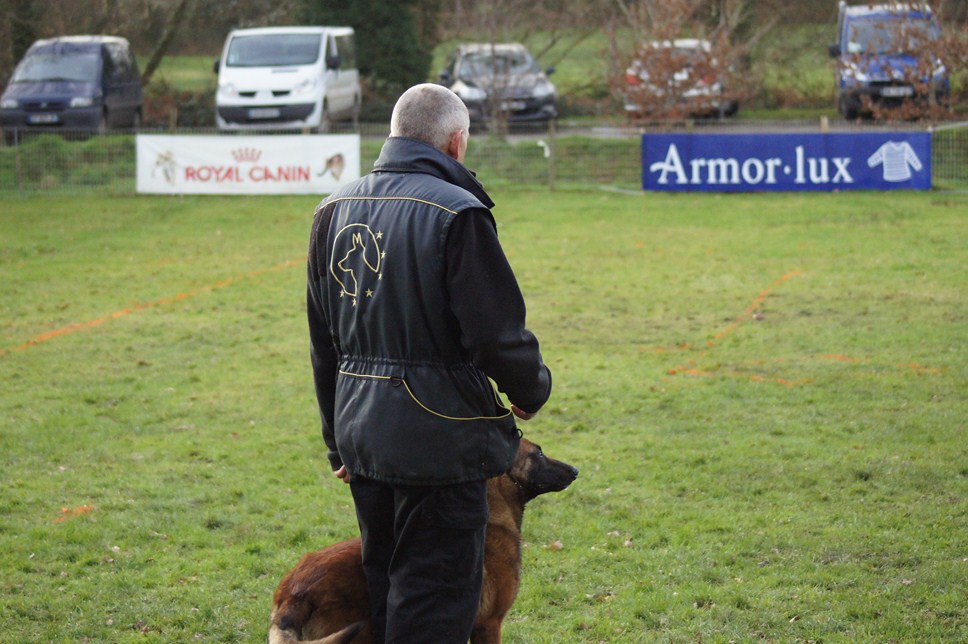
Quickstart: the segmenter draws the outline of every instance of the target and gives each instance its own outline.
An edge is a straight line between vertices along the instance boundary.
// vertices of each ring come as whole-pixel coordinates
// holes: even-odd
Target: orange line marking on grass
[[[246,278],[253,278],[264,274],[281,271],[306,262],[304,258],[290,260],[265,269],[256,270],[243,275],[221,280],[213,284],[195,288],[189,291],[149,302],[136,304],[96,319],[73,324],[40,334],[15,347],[8,349],[0,348],[0,357],[15,351],[22,351],[55,338],[94,328],[114,319],[118,319],[140,311],[164,306],[232,285]]]
[[[774,382],[783,386],[791,387],[809,383],[810,379],[803,379],[791,380],[778,377],[774,378],[751,374],[700,370],[695,366],[696,362],[694,359],[666,371],[669,376],[678,375],[696,377],[725,377],[745,379],[755,382]],[[757,295],[742,314],[730,325],[716,334],[713,339],[706,343],[706,350],[714,348],[717,341],[731,333],[743,323],[751,318],[757,310],[775,289],[794,277],[804,273],[799,269],[795,269],[783,275]],[[689,344],[682,343],[681,348],[689,350]],[[705,355],[706,351],[702,351],[697,355],[700,359]]]
[[[903,368],[909,369],[917,373],[928,373],[937,374],[942,373],[942,369],[933,367],[928,367],[920,365],[916,363],[899,364],[898,367]]]
[[[75,508],[62,507],[60,511],[61,515],[52,522],[57,523],[62,523],[68,519],[77,517],[95,510],[95,506],[91,505],[83,505]]]
[[[926,366],[912,362],[910,363],[900,363],[893,366],[901,370],[909,370],[919,374],[942,374],[944,370],[940,368]],[[862,366],[875,364],[871,359],[859,358],[855,358],[839,354],[827,354],[822,356],[823,359],[846,363],[860,365]]]
[[[715,335],[713,340],[719,340],[733,331],[745,321],[749,319],[757,309],[775,289],[790,279],[802,274],[802,270],[796,269],[785,274],[768,287],[758,294],[744,312],[730,325]]]
[[[859,360],[840,354],[827,354],[823,356],[824,359],[847,363],[855,363]]]

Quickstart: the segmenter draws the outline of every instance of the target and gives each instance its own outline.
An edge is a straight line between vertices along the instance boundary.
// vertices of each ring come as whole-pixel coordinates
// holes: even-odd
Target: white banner
[[[343,185],[360,177],[360,138],[358,134],[336,135],[276,135],[248,136],[140,135],[136,137],[137,165],[137,193],[163,194],[330,194]]]

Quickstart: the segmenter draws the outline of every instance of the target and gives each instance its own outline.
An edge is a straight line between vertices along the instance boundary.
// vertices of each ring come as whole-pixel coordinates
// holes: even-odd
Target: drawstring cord
[[[502,415],[494,416],[458,417],[446,415],[433,410],[426,406],[413,392],[404,378],[397,376],[381,376],[369,374],[359,374],[341,370],[338,372],[342,375],[358,378],[388,381],[395,387],[402,385],[415,403],[424,410],[433,415],[447,420],[460,421],[497,420],[505,418],[511,415],[512,411],[506,410]]]

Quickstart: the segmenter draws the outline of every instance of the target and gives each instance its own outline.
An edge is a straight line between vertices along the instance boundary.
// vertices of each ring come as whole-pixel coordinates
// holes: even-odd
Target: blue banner
[[[926,132],[887,133],[739,134],[645,134],[642,138],[643,186],[644,190],[665,191],[748,192],[753,191],[828,191],[857,189],[876,190],[908,189],[927,190],[931,188],[931,134]]]

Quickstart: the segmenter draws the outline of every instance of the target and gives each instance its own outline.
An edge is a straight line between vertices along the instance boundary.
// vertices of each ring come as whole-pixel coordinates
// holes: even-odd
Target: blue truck
[[[950,77],[940,55],[941,30],[929,7],[924,4],[880,4],[847,5],[843,0],[839,3],[837,40],[829,49],[830,56],[836,59],[836,94],[838,111],[847,120],[870,114],[878,107],[896,107],[906,103],[945,103],[950,93]]]

